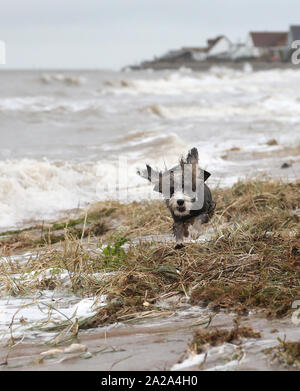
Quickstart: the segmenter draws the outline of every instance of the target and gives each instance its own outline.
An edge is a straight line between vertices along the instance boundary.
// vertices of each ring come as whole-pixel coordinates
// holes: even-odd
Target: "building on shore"
[[[232,47],[232,43],[225,35],[221,35],[213,39],[208,39],[207,42],[207,59],[217,58],[220,59],[226,59],[230,57],[231,47]]]
[[[288,32],[250,32],[246,41],[246,46],[252,49],[255,57],[269,61],[280,61],[284,60],[287,47]]]
[[[232,44],[230,40],[226,36],[222,35],[212,39],[207,39],[207,47],[183,47],[177,50],[172,50],[168,52],[162,56],[155,59],[157,61],[181,61],[184,59],[191,61],[204,61],[210,58],[228,58]]]
[[[207,46],[203,47],[192,47],[186,46],[179,49],[171,50],[159,57],[157,57],[152,61],[146,61],[141,64],[141,67],[156,64],[160,66],[166,66],[166,64],[174,64],[174,67],[184,65],[184,63],[205,62],[236,62],[243,61],[278,62],[285,62],[290,61],[292,53],[296,49],[292,47],[293,42],[300,41],[300,25],[291,25],[288,31],[255,31],[249,32],[244,43],[232,43],[229,38],[224,35],[220,35],[214,38],[207,39]]]

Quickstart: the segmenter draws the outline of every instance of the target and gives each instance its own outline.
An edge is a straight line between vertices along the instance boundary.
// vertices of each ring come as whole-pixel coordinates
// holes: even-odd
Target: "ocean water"
[[[209,183],[213,186],[229,186],[244,176],[252,177],[269,170],[269,161],[257,163],[251,152],[270,152],[300,144],[300,69],[272,70],[253,72],[250,65],[246,65],[242,71],[221,67],[213,67],[208,71],[197,72],[186,69],[153,72],[149,71],[122,72],[102,71],[0,71],[0,230],[23,226],[36,221],[52,219],[73,208],[84,207],[95,201],[114,198],[123,201],[147,198],[152,194],[148,185],[136,175],[136,169],[147,162],[155,167],[162,167],[176,164],[180,156],[194,145],[199,149],[200,165],[212,174]],[[251,158],[230,160],[224,158],[224,154],[233,147],[238,148]],[[274,146],[267,145],[267,141],[274,138],[279,144]]]

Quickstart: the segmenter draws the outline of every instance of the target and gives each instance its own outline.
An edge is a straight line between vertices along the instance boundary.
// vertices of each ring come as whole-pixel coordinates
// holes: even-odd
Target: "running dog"
[[[153,190],[162,194],[174,220],[173,229],[176,241],[175,250],[184,247],[184,238],[190,236],[195,236],[199,235],[201,229],[201,225],[207,223],[213,215],[217,203],[213,200],[211,192],[205,182],[211,174],[208,172],[198,167],[198,149],[192,148],[188,153],[186,159],[181,158],[179,165],[163,172],[152,169],[149,165],[146,165],[146,170],[138,170],[137,173],[142,177],[150,181],[154,186]]]

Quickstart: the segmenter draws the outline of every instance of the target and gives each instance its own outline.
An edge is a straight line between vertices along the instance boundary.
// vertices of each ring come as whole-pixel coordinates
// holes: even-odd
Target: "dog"
[[[167,206],[171,213],[173,220],[173,231],[176,241],[175,250],[184,247],[184,238],[191,236],[198,236],[201,229],[201,225],[209,222],[214,213],[217,203],[213,200],[211,192],[205,182],[210,177],[210,173],[198,167],[199,156],[197,148],[191,148],[185,160],[182,156],[178,165],[170,169],[163,172],[152,169],[149,165],[146,165],[146,170],[138,170],[137,173],[142,177],[154,184],[154,190],[162,194],[165,200]]]

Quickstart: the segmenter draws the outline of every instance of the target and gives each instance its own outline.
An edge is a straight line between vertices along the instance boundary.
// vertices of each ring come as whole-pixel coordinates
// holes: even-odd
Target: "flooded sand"
[[[269,151],[245,151],[244,149],[234,148],[227,150],[222,157],[227,163],[239,163],[241,171],[245,170],[245,175],[250,175],[246,173],[251,171],[254,177],[258,175],[264,176],[267,172],[270,177],[275,178],[282,179],[286,181],[294,181],[300,177],[300,147],[285,147],[283,148],[275,144],[275,146],[271,147]],[[273,143],[277,143],[274,139]]]
[[[33,343],[20,343],[10,350],[6,347],[1,348],[0,360],[2,371],[11,370],[48,370],[70,371],[87,370],[91,371],[122,370],[240,370],[293,370],[293,368],[286,368],[275,361],[271,362],[270,358],[262,350],[279,344],[277,338],[292,340],[297,340],[299,333],[299,328],[291,322],[291,319],[269,321],[259,316],[259,314],[241,317],[239,326],[249,326],[262,333],[262,339],[244,338],[241,344],[228,343],[208,349],[206,359],[203,354],[198,356],[187,353],[187,348],[192,339],[193,332],[199,328],[199,323],[204,327],[212,313],[199,307],[191,307],[163,319],[156,319],[130,324],[116,324],[87,331],[80,331],[78,339],[71,342],[85,345],[88,349],[87,353],[64,354],[54,354],[47,359],[41,360],[41,353],[54,347],[45,345],[41,339]],[[207,329],[232,329],[234,315],[221,312],[214,315]]]

